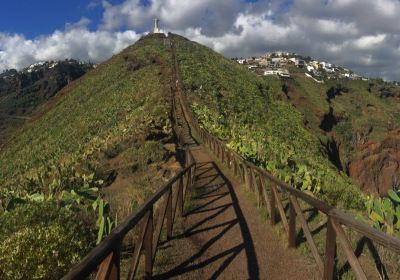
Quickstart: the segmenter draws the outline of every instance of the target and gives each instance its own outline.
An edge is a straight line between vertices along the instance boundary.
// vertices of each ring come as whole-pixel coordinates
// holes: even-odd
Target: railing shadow
[[[166,279],[201,269],[213,264],[213,273],[210,279],[215,279],[223,272],[243,250],[246,257],[249,279],[259,279],[259,269],[252,238],[248,226],[241,209],[234,189],[231,183],[223,174],[214,162],[208,162],[206,166],[212,168],[208,171],[214,173],[222,183],[210,185],[203,182],[196,186],[198,190],[193,192],[193,199],[197,206],[186,213],[187,218],[193,215],[202,215],[200,220],[185,230],[183,233],[172,238],[178,240],[191,237],[200,234],[209,240],[202,242],[200,249],[189,257],[166,272],[154,276],[154,279]],[[214,256],[204,259],[204,254],[213,246],[228,234],[238,226],[242,237],[240,243],[230,248],[222,250]],[[215,262],[219,262],[217,270],[215,268]]]
[[[372,241],[368,238],[367,237],[363,237],[357,242],[356,249],[353,251],[357,258],[360,257],[364,250],[365,246],[366,246],[370,253],[371,253],[376,269],[380,275],[381,279],[389,279],[388,272],[387,274],[386,268],[382,261],[376,248]],[[352,268],[347,260],[342,266],[342,267],[338,268],[337,274],[339,279]]]

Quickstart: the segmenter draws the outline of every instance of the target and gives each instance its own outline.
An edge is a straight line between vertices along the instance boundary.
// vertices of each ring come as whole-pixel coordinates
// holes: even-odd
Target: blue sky
[[[400,80],[400,0],[394,0],[23,0],[2,0],[0,11],[0,71],[11,68],[19,69],[39,61],[72,58],[101,62],[120,51],[137,40],[151,28],[151,20],[155,17],[160,18],[163,30],[177,33],[208,46],[229,57],[236,56],[253,56],[276,50],[292,51],[349,68],[368,76]]]
[[[88,27],[91,30],[95,30],[101,22],[103,10],[100,0],[3,0],[1,4],[0,15],[0,32],[9,33],[17,33],[22,34],[31,39],[39,36],[51,34],[56,30],[60,30],[64,28],[67,23],[77,22],[82,18],[87,18],[91,21]],[[107,0],[107,2],[113,5],[121,4],[124,0]],[[151,0],[139,0],[143,6],[151,5]],[[281,9],[285,9],[291,1],[282,1]],[[257,2],[257,0],[243,0],[244,2],[253,3]]]
[[[89,30],[95,30],[101,21],[103,10],[100,0],[96,1],[92,0],[3,0],[1,4],[0,15],[0,32],[11,33],[18,33],[23,34],[28,38],[34,38],[38,36],[50,34],[57,29],[59,30],[64,28],[66,23],[71,23],[79,21],[83,17],[90,19]],[[107,2],[114,5],[122,3],[124,0],[107,0]],[[140,0],[141,4],[144,6],[151,4],[150,0]],[[244,0],[247,2],[257,2],[257,0]]]
[[[92,22],[90,28],[94,29],[101,19],[102,13],[102,7],[99,5],[95,7],[88,5],[93,1],[89,0],[3,0],[1,4],[0,15],[0,31],[8,33],[18,33],[23,34],[29,38],[53,33],[57,29],[63,29],[66,23],[78,22],[82,17],[88,17]]]

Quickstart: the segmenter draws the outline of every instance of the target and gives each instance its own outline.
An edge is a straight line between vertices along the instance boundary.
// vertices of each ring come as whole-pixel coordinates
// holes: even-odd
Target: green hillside
[[[4,184],[13,179],[15,174],[32,174],[42,167],[52,163],[64,161],[75,162],[86,158],[97,149],[104,149],[134,134],[148,134],[154,129],[165,126],[168,118],[169,108],[167,100],[168,96],[163,95],[164,84],[160,75],[160,64],[156,63],[155,59],[164,59],[167,54],[163,49],[163,45],[156,40],[147,39],[145,49],[141,42],[125,50],[121,54],[102,64],[78,82],[66,87],[60,94],[60,98],[51,104],[44,114],[28,124],[17,135],[14,142],[3,148],[0,160],[1,169],[0,178],[0,183]]]
[[[287,81],[258,76],[242,66],[225,58],[209,49],[179,37],[175,37],[176,52],[179,60],[181,74],[188,99],[201,125],[228,143],[228,145],[247,159],[264,168],[282,180],[331,204],[348,210],[361,220],[386,233],[400,236],[400,209],[399,204],[400,176],[399,155],[400,132],[398,128],[399,96],[400,88],[378,80],[364,81],[335,80],[321,85],[305,77],[302,71],[292,69],[294,78]],[[377,197],[379,195],[389,195],[383,198]]]
[[[173,142],[170,112],[169,72],[165,65],[171,57],[162,40],[155,37],[147,37],[99,66],[76,82],[72,83],[42,106],[34,117],[13,135],[13,140],[3,147],[0,154],[0,224],[0,279],[24,279],[28,275],[40,278],[59,278],[95,244],[97,232],[107,234],[107,223],[121,218],[136,207],[165,180],[161,168],[172,154],[164,146]],[[122,210],[117,209],[116,194],[124,192],[125,202],[117,201]],[[105,196],[111,206],[111,210],[100,197],[97,201],[97,207],[91,207],[97,197]],[[102,218],[107,222],[105,228],[99,228]],[[101,216],[97,213],[100,208],[105,211]]]
[[[396,182],[392,179],[397,177],[400,171],[397,163],[400,159],[396,143],[400,140],[399,134],[400,87],[378,80],[363,81],[359,80],[328,80],[323,84],[319,84],[300,73],[294,75],[292,80],[278,82],[286,88],[285,99],[303,113],[305,120],[310,131],[321,139],[321,143],[326,151],[327,155],[339,170],[345,171],[364,192],[374,195],[386,195],[389,189],[396,188]]]
[[[13,69],[5,71],[0,74],[0,133],[2,137],[0,137],[0,146],[7,141],[8,135],[10,135],[22,125],[27,118],[28,120],[36,108],[56,94],[59,90],[72,81],[77,79],[87,72],[93,69],[93,65],[77,61],[73,59],[55,62],[51,61],[32,65],[19,71]]]
[[[282,100],[282,93],[278,83],[257,76],[246,69],[203,46],[177,37],[176,49],[181,68],[181,73],[188,97],[199,120],[204,126],[216,135],[228,142],[230,146],[250,160],[274,173],[282,179],[300,188],[314,193],[333,205],[340,205],[347,208],[363,209],[363,201],[361,193],[346,175],[338,170],[328,158],[320,143],[320,137],[307,128],[305,115],[290,104]]]

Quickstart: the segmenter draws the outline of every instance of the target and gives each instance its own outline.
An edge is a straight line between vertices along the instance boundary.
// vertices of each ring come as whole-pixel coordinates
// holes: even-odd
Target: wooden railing
[[[332,206],[281,181],[266,171],[247,161],[237,153],[227,147],[225,143],[211,134],[205,129],[200,127],[196,119],[193,115],[191,111],[185,96],[180,96],[182,106],[189,119],[189,123],[203,143],[207,145],[220,161],[230,169],[234,175],[239,177],[248,190],[255,193],[259,206],[266,206],[270,219],[271,225],[275,225],[277,219],[277,215],[279,215],[284,229],[287,234],[288,242],[288,247],[296,247],[296,223],[299,222],[309,248],[315,260],[319,274],[322,279],[333,279],[336,251],[336,243],[338,243],[343,251],[345,257],[356,275],[357,279],[366,279],[366,275],[358,260],[342,225],[346,227],[400,255],[400,240],[375,229],[370,226],[358,221],[341,210]],[[324,257],[319,253],[308,223],[300,206],[299,200],[317,210],[327,217],[327,226],[325,241],[325,250]],[[281,197],[285,194],[288,196],[288,217],[286,214],[285,208]]]
[[[97,271],[96,279],[120,279],[120,274],[121,252],[124,237],[130,232],[134,231],[141,223],[141,227],[132,251],[132,257],[129,270],[128,279],[134,279],[141,256],[144,255],[144,272],[145,278],[152,278],[153,262],[155,258],[159,241],[164,224],[166,224],[166,235],[168,240],[172,235],[173,226],[177,216],[183,216],[184,202],[187,191],[192,185],[194,181],[195,164],[193,156],[187,147],[185,150],[185,168],[162,187],[152,196],[133,214],[128,217],[120,224],[96,247],[76,266],[66,275],[61,279],[83,279],[88,276]]]

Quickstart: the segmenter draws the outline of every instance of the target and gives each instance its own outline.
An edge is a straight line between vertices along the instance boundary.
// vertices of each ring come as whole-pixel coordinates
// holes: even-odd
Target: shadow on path
[[[154,279],[168,279],[174,277],[185,278],[185,274],[197,270],[206,270],[208,273],[200,275],[214,279],[221,275],[232,263],[237,257],[244,258],[240,261],[241,267],[235,268],[242,271],[247,269],[248,279],[259,279],[259,269],[252,237],[242,211],[239,205],[238,199],[230,181],[226,178],[214,162],[197,163],[198,168],[196,172],[196,183],[193,190],[191,190],[194,207],[185,214],[188,226],[182,234],[173,237],[179,245],[180,240],[189,238],[196,246],[196,250],[192,251],[184,260],[177,264],[168,271],[154,276]]]

